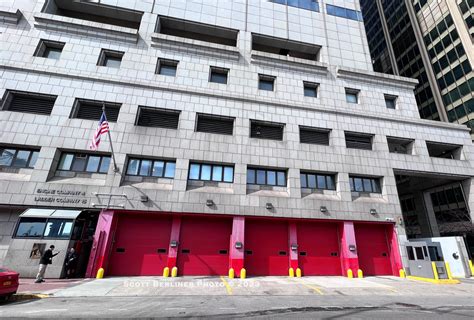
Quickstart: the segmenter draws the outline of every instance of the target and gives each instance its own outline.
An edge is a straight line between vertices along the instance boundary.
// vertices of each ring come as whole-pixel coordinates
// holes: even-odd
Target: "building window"
[[[415,140],[411,139],[392,137],[388,137],[387,135],[387,141],[389,149],[389,152],[393,153],[408,154],[413,154],[413,147],[414,141]]]
[[[130,158],[128,161],[126,175],[133,176],[157,177],[160,178],[174,178],[175,174],[175,168],[176,164],[175,161],[163,160],[142,159],[136,158]]]
[[[1,110],[8,111],[28,113],[44,115],[50,115],[52,111],[57,95],[48,95],[36,93],[20,91],[10,90],[6,90],[2,100]]]
[[[270,91],[274,91],[274,84],[276,77],[272,76],[259,74],[259,81],[258,86],[259,90]]]
[[[0,147],[0,167],[30,168],[34,168],[39,155],[39,151],[35,150],[31,150],[18,148]]]
[[[172,129],[177,129],[179,124],[180,110],[174,110],[139,106],[138,108],[136,124],[138,126],[154,127],[158,127]]]
[[[326,190],[336,190],[335,179],[335,175],[325,174],[313,173],[301,172],[300,177],[301,184],[301,188],[319,189]]]
[[[210,70],[209,82],[219,83],[222,84],[227,84],[228,75],[229,69],[224,68],[214,67],[212,67],[211,65]]]
[[[298,8],[312,11],[319,12],[319,5],[317,0],[271,0],[269,1],[278,4],[288,5],[289,6]]]
[[[48,238],[65,239],[69,239],[71,235],[74,221],[70,219],[54,219],[26,217],[21,217],[15,232],[15,237],[20,238]]]
[[[62,51],[65,44],[64,42],[61,42],[46,40],[41,39],[37,48],[34,55],[33,56],[59,60]]]
[[[304,96],[309,97],[317,98],[317,91],[319,84],[315,83],[307,82],[303,82],[304,86]]]
[[[175,77],[176,76],[177,68],[179,61],[175,60],[165,59],[159,58],[158,61],[157,66],[156,73],[162,75]]]
[[[326,4],[327,14],[330,15],[344,18],[357,21],[363,21],[362,13],[359,11],[354,10],[337,6]]]
[[[234,168],[233,166],[212,164],[200,163],[190,163],[188,179],[191,180],[209,181],[222,182],[233,183]]]
[[[321,47],[314,44],[290,40],[288,39],[273,37],[266,35],[252,33],[252,50],[264,52],[278,55],[282,56],[308,60],[314,61],[318,61]]]
[[[89,173],[107,173],[111,160],[110,156],[85,154],[79,153],[62,153],[57,170],[60,171],[67,171]]]
[[[114,68],[120,68],[121,63],[124,53],[125,52],[102,49],[99,58],[97,65],[100,66],[104,66]]]
[[[358,96],[360,91],[356,89],[345,88],[345,90],[346,102],[356,104],[358,104]]]
[[[232,117],[219,116],[215,115],[203,114],[198,114],[197,117],[196,131],[198,132],[217,133],[215,134],[233,135],[233,130],[234,118]]]
[[[357,133],[349,132],[345,132],[346,147],[355,149],[372,150],[372,145],[373,135],[371,134]]]
[[[299,127],[300,131],[300,142],[310,144],[329,145],[329,139],[330,131],[332,130],[326,129],[301,126]]]
[[[258,168],[247,168],[247,184],[259,185],[276,186],[280,186],[285,187],[287,184],[286,174],[286,170],[278,170]]]
[[[397,98],[396,96],[388,95],[384,95],[385,102],[386,106],[386,108],[391,109],[396,109],[396,104]]]
[[[460,145],[448,144],[436,142],[426,141],[426,143],[429,155],[431,157],[451,159],[461,160],[462,150],[462,146]]]
[[[282,141],[283,139],[284,124],[278,123],[258,121],[254,120],[250,120],[250,137],[255,138],[264,139],[277,140]]]
[[[359,176],[349,176],[350,185],[351,189],[351,192],[356,192],[377,193],[381,193],[381,187],[380,178],[365,177]]]
[[[105,106],[105,111],[108,122],[117,122],[118,117],[120,110],[121,104],[116,103],[99,101],[82,99],[76,98],[72,111],[70,118],[84,119],[89,120],[99,121],[103,111],[103,107]]]

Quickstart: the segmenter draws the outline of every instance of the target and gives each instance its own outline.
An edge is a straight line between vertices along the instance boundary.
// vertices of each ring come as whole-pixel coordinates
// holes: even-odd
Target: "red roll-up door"
[[[297,233],[299,260],[299,267],[301,268],[303,275],[342,275],[341,268],[340,252],[338,232],[338,225],[334,223],[314,222],[300,222],[297,226]]]
[[[134,276],[161,275],[166,264],[168,255],[168,248],[170,239],[171,225],[172,221],[170,217],[152,217],[140,215],[124,215],[119,217],[116,231],[114,237],[115,241],[113,246],[109,265],[110,267],[109,275],[114,276]]]
[[[230,237],[232,230],[232,219],[228,218],[200,217],[183,217],[181,223],[180,240],[177,261],[178,273],[181,275],[227,275],[229,268],[229,253]]]
[[[245,254],[244,265],[248,275],[252,276],[263,275],[288,275],[289,264],[288,249],[289,251],[288,236],[288,224],[286,221],[270,220],[260,220],[246,219],[245,226]]]
[[[359,264],[359,268],[363,271],[364,275],[393,275],[392,271],[390,253],[387,236],[387,226],[380,224],[354,224]]]

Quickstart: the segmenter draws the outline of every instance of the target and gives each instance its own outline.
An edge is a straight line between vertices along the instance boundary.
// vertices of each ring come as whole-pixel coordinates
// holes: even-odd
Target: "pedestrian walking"
[[[41,257],[40,261],[38,274],[37,274],[35,283],[39,283],[44,282],[44,275],[46,271],[47,266],[52,263],[52,258],[57,255],[59,254],[59,250],[57,253],[53,253],[53,251],[55,247],[54,245],[51,245],[49,249],[45,251]]]
[[[71,278],[75,276],[75,272],[78,256],[74,248],[70,248],[66,255],[65,263],[66,271],[66,278]]]

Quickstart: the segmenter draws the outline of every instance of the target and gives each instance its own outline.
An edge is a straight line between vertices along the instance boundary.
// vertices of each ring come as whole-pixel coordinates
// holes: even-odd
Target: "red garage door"
[[[167,253],[170,239],[171,225],[172,221],[170,217],[150,217],[135,215],[119,216],[115,237],[115,242],[112,249],[109,275],[118,276],[128,276],[161,275],[167,262]]]
[[[266,220],[256,220],[246,219],[245,226],[245,256],[244,265],[248,275],[254,276],[257,275],[288,275],[289,264],[288,249],[288,224],[286,221]]]
[[[232,229],[232,220],[228,218],[196,217],[183,217],[181,224],[179,250],[177,260],[178,273],[181,275],[227,275],[229,267],[229,252],[230,237]]]
[[[300,222],[297,226],[297,234],[299,257],[299,266],[302,270],[303,275],[342,275],[339,245],[338,229],[338,225],[334,223],[320,223]]]
[[[374,224],[354,224],[359,263],[359,267],[363,271],[364,275],[392,275],[392,271],[390,257],[390,250],[388,244],[386,230],[387,232],[387,226]]]

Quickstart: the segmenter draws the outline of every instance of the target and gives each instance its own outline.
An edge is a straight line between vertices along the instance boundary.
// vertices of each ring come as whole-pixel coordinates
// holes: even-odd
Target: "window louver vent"
[[[139,126],[153,127],[157,127],[173,129],[177,129],[178,125],[180,112],[178,111],[144,107],[139,107],[137,120],[136,124]]]
[[[300,142],[303,143],[314,144],[325,145],[329,145],[329,135],[330,131],[328,130],[322,129],[310,128],[300,127]]]
[[[103,103],[99,101],[94,101],[76,100],[72,118],[74,118],[99,121],[102,114]],[[118,117],[120,109],[120,104],[111,103],[105,102],[105,111],[108,122],[117,122]]]
[[[11,91],[7,90],[5,94],[3,103],[2,110],[5,110],[17,112],[30,113],[44,115],[50,115],[52,111],[57,96],[53,95],[47,95],[34,93],[15,91]]]
[[[197,124],[196,131],[201,132],[215,133],[217,134],[232,135],[233,133],[233,127],[234,119],[229,117],[224,117],[211,115],[207,115],[199,114],[197,120]]]
[[[349,148],[361,149],[368,150],[372,150],[372,135],[361,134],[345,133],[346,147]]]
[[[251,137],[256,138],[265,139],[278,140],[283,141],[283,133],[284,125],[277,123],[271,123],[257,122],[251,121]]]

